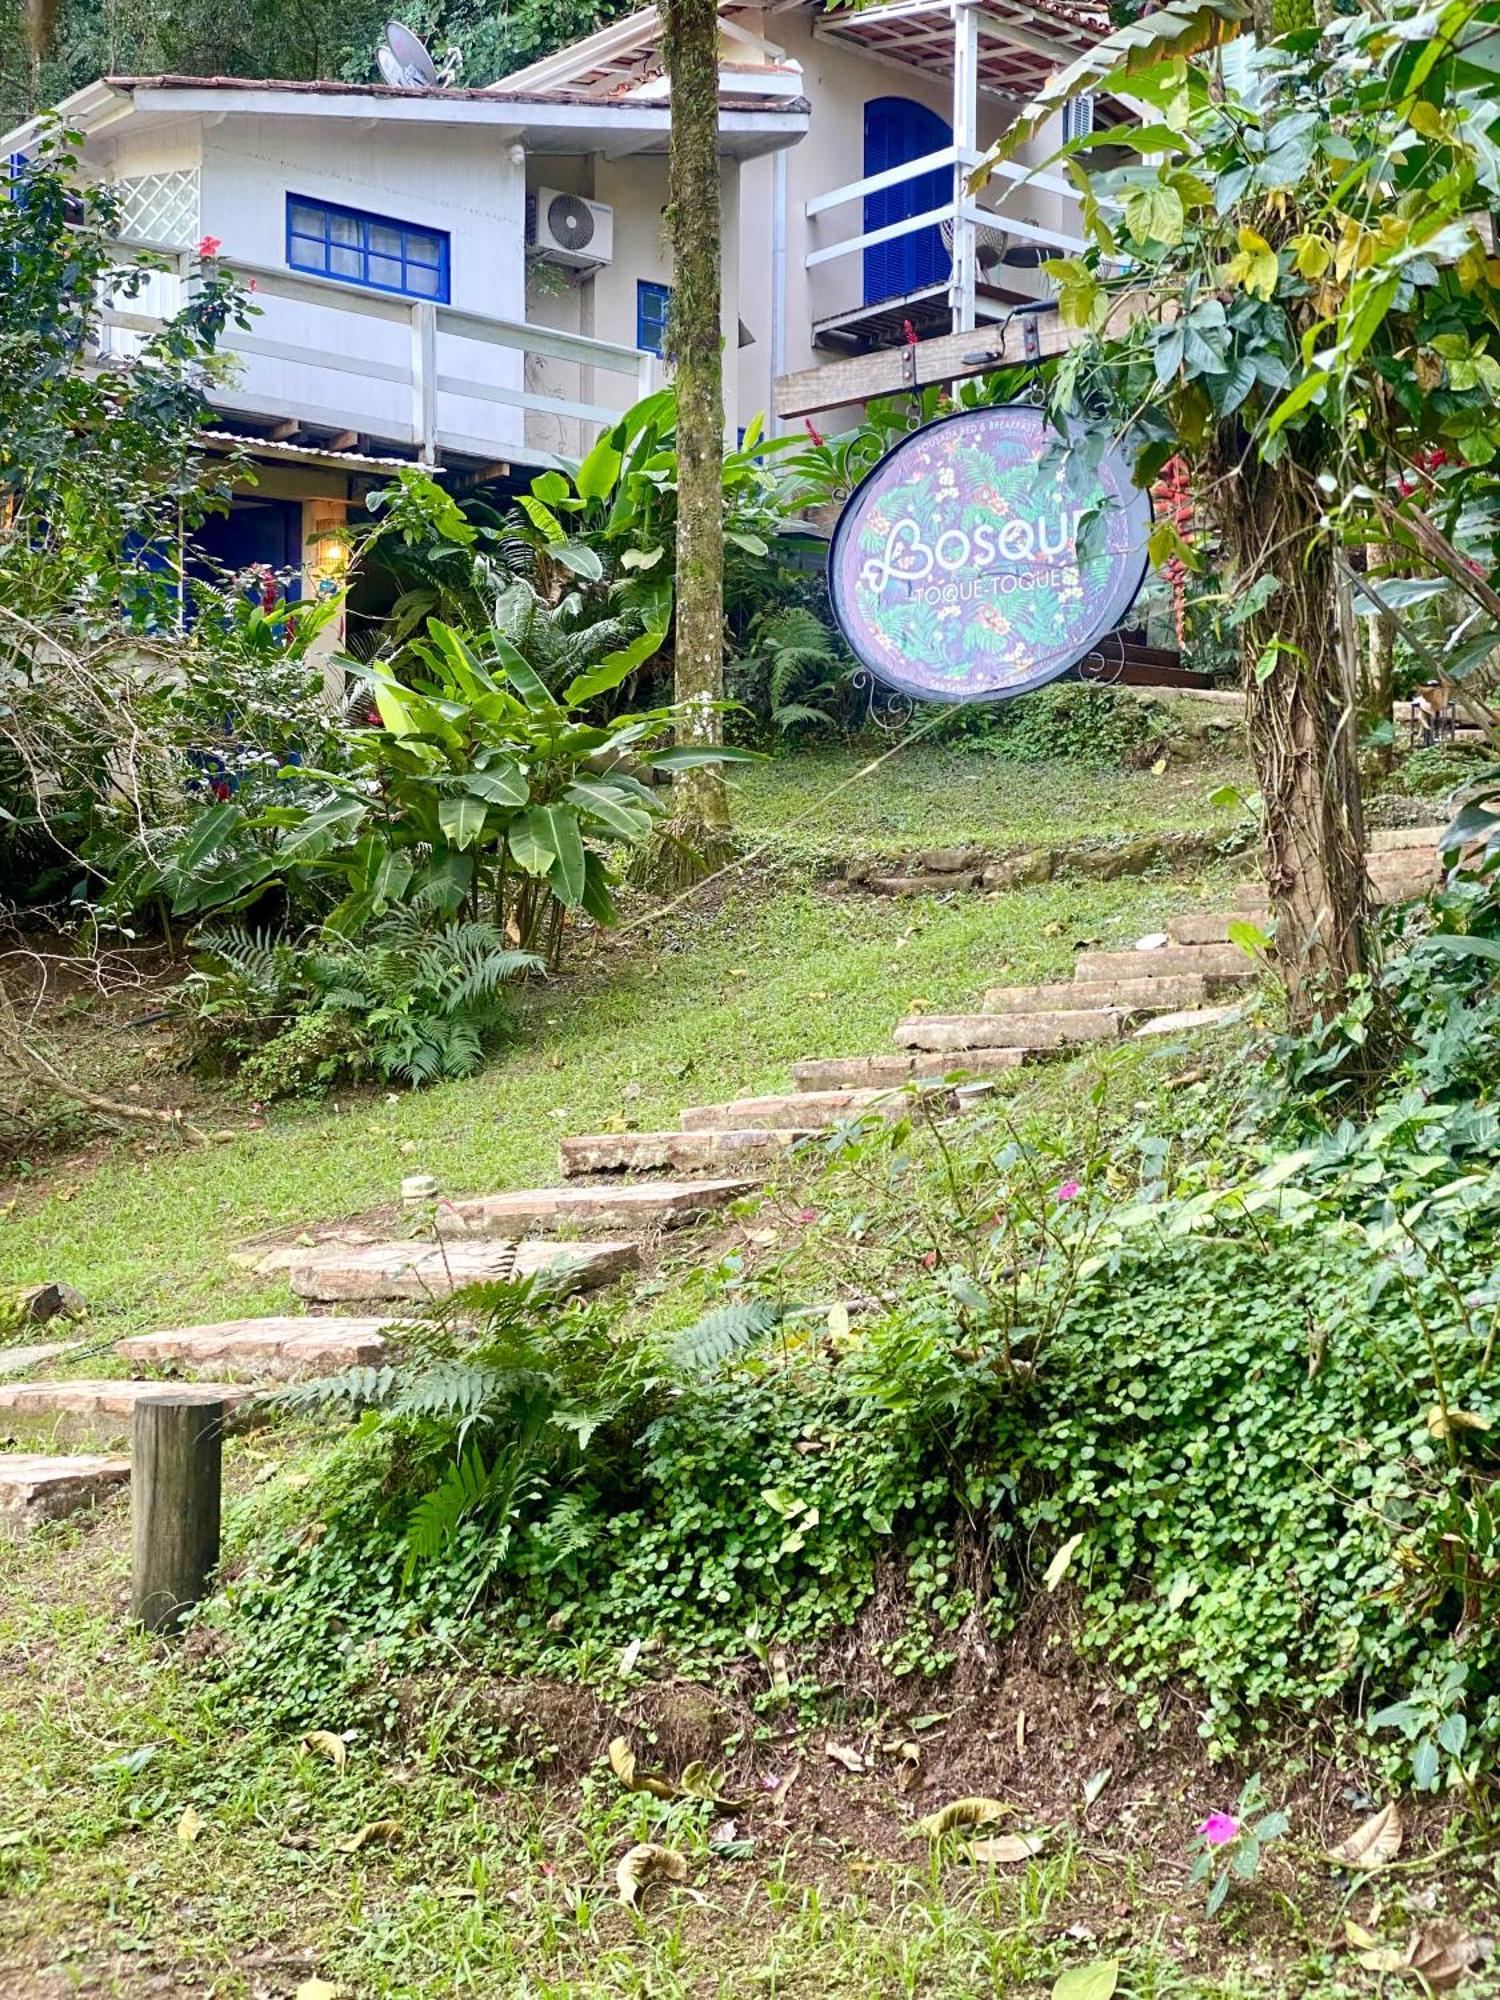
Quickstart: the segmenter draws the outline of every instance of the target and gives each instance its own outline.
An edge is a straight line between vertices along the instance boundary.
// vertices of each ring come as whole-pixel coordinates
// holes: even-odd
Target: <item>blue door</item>
[[[950,124],[925,106],[902,97],[883,97],[866,102],[864,124],[864,173],[867,177],[943,149],[953,143]],[[936,224],[864,250],[864,304],[871,304],[948,281],[952,263]],[[867,232],[944,205],[953,197],[953,170],[949,166],[925,173],[865,197],[863,229]]]

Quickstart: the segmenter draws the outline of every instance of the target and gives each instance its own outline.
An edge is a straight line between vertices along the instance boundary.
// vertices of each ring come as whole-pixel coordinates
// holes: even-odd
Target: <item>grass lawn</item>
[[[421,1686],[390,1685],[383,1730],[367,1716],[315,1718],[346,1741],[340,1761],[300,1741],[300,1725],[236,1709],[203,1669],[206,1645],[156,1646],[125,1624],[129,1516],[118,1503],[89,1525],[66,1524],[0,1550],[0,1997],[212,1995],[224,2000],[427,2000],[458,1993],[535,2000],[871,2000],[1048,1994],[1060,1972],[1115,1961],[1124,2000],[1328,2000],[1370,1988],[1339,1953],[1341,1915],[1313,1831],[1215,1926],[1187,1884],[1181,1825],[1203,1806],[1192,1748],[1138,1761],[1126,1746],[1131,1705],[1083,1666],[1017,1661],[1016,1679],[930,1716],[878,1711],[829,1667],[778,1707],[749,1661],[710,1692],[736,1720],[740,1759],[787,1782],[742,1807],[625,1792],[599,1753],[619,1726],[654,1760],[670,1756],[679,1683],[652,1679],[651,1658],[594,1661],[574,1684],[501,1689],[447,1656]],[[878,1050],[909,1003],[966,1008],[988,983],[1066,975],[1079,942],[1126,943],[1176,909],[1213,906],[1240,864],[1186,880],[1059,881],[1005,894],[893,902],[818,887],[789,834],[774,868],[758,862],[716,896],[581,951],[569,973],[525,999],[516,1045],[467,1084],[271,1110],[257,1126],[242,1105],[208,1107],[231,1137],[200,1149],[139,1137],[41,1164],[18,1182],[0,1225],[0,1278],[64,1278],[85,1293],[100,1340],[148,1325],[288,1307],[288,1292],[237,1267],[230,1253],[248,1238],[388,1207],[403,1173],[431,1171],[451,1193],[553,1181],[557,1137],[624,1115],[643,1128],[673,1121],[683,1105],[786,1085],[794,1058]],[[1206,793],[1233,769],[1123,778],[932,751],[896,761],[813,822],[818,840],[868,848],[981,839],[994,846],[1207,821]],[[1007,1826],[1047,1825],[1050,1838],[1031,1862],[972,1866],[914,1839],[895,1765],[852,1772],[826,1754],[838,1731],[920,1734],[924,1804],[964,1790],[1013,1743],[1028,1745]],[[313,1537],[327,1434],[281,1422],[228,1443],[227,1568],[268,1520]],[[832,752],[771,762],[739,781],[742,825],[766,830],[820,797],[860,760]],[[680,1849],[690,1878],[632,1914],[614,1893],[618,1858],[643,1839]],[[1082,1091],[1085,1064],[1024,1071],[1009,1085],[1042,1107]],[[669,1313],[695,1284],[682,1251],[641,1307]],[[306,1632],[309,1649],[356,1643],[333,1628]],[[1107,1790],[1080,1808],[1082,1786],[1103,1768]]]
[[[789,855],[834,857],[978,843],[997,853],[1028,846],[1175,829],[1231,825],[1231,815],[1208,807],[1209,795],[1222,784],[1249,787],[1251,780],[1236,737],[1227,735],[1189,762],[1174,757],[1162,773],[1095,770],[1075,763],[1027,764],[969,748],[905,747],[877,772],[857,780],[826,807],[821,803],[835,788],[854,778],[879,754],[878,748],[805,750],[733,772],[735,821],[746,835]]]
[[[558,1138],[624,1114],[643,1130],[674,1123],[682,1106],[787,1086],[795,1058],[879,1051],[912,998],[937,1011],[973,1006],[987,984],[1068,975],[1076,943],[1130,941],[1171,910],[1214,900],[1215,876],[1193,883],[1138,878],[1108,884],[1062,880],[1024,891],[911,902],[832,894],[788,873],[768,877],[760,867],[713,908],[685,907],[649,930],[604,945],[584,964],[529,1000],[520,1043],[473,1080],[416,1093],[368,1094],[314,1108],[274,1107],[254,1130],[243,1106],[210,1111],[209,1122],[235,1133],[227,1142],[199,1148],[168,1139],[124,1141],[99,1163],[52,1162],[0,1221],[0,1283],[64,1277],[85,1295],[101,1333],[287,1307],[290,1294],[231,1265],[229,1251],[258,1234],[344,1218],[395,1200],[402,1174],[431,1171],[449,1194],[553,1183]]]

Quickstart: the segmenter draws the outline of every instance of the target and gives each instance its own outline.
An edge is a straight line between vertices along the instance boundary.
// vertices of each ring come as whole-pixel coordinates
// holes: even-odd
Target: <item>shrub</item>
[[[234,928],[205,941],[186,995],[200,1060],[237,1066],[244,1088],[257,1099],[322,1092],[337,1083],[369,1077],[418,1085],[471,1074],[511,1025],[505,987],[523,973],[541,969],[536,957],[509,949],[498,930],[483,922],[452,923],[430,932],[410,915],[394,915],[371,927],[357,943],[329,933],[299,943]]]
[[[976,740],[997,756],[1028,763],[1070,761],[1101,768],[1140,767],[1156,760],[1178,731],[1160,708],[1143,701],[1128,690],[1063,679],[1052,683],[1019,700],[957,711],[943,729],[948,736]]]

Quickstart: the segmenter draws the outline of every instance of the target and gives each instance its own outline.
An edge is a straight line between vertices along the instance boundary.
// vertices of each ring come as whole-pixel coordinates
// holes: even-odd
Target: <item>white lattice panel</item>
[[[121,199],[120,233],[126,240],[146,243],[170,249],[191,249],[199,240],[199,177],[196,169],[178,169],[125,178],[115,183]]]

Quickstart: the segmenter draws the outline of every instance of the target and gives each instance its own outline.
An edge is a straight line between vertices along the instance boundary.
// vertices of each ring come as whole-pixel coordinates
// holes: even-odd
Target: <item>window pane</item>
[[[406,290],[412,295],[425,298],[437,298],[440,293],[440,274],[437,270],[408,264],[406,268]]]
[[[328,268],[336,275],[359,278],[364,276],[364,257],[359,249],[335,245],[331,252]]]
[[[290,261],[295,265],[308,269],[321,271],[327,268],[327,247],[321,237],[294,236],[291,241]]]
[[[402,231],[393,225],[372,221],[368,229],[368,239],[371,250],[387,257],[400,257],[402,253]]]
[[[329,217],[329,232],[331,240],[336,243],[347,244],[360,244],[363,240],[363,226],[358,218],[331,213]]]
[[[372,255],[368,258],[368,281],[372,284],[395,290],[403,290],[403,270],[400,258]]]
[[[441,240],[423,232],[407,231],[406,236],[406,254],[409,260],[436,267],[441,261]]]
[[[324,235],[324,212],[304,203],[292,202],[289,209],[289,226],[293,233],[314,235],[320,238]]]

